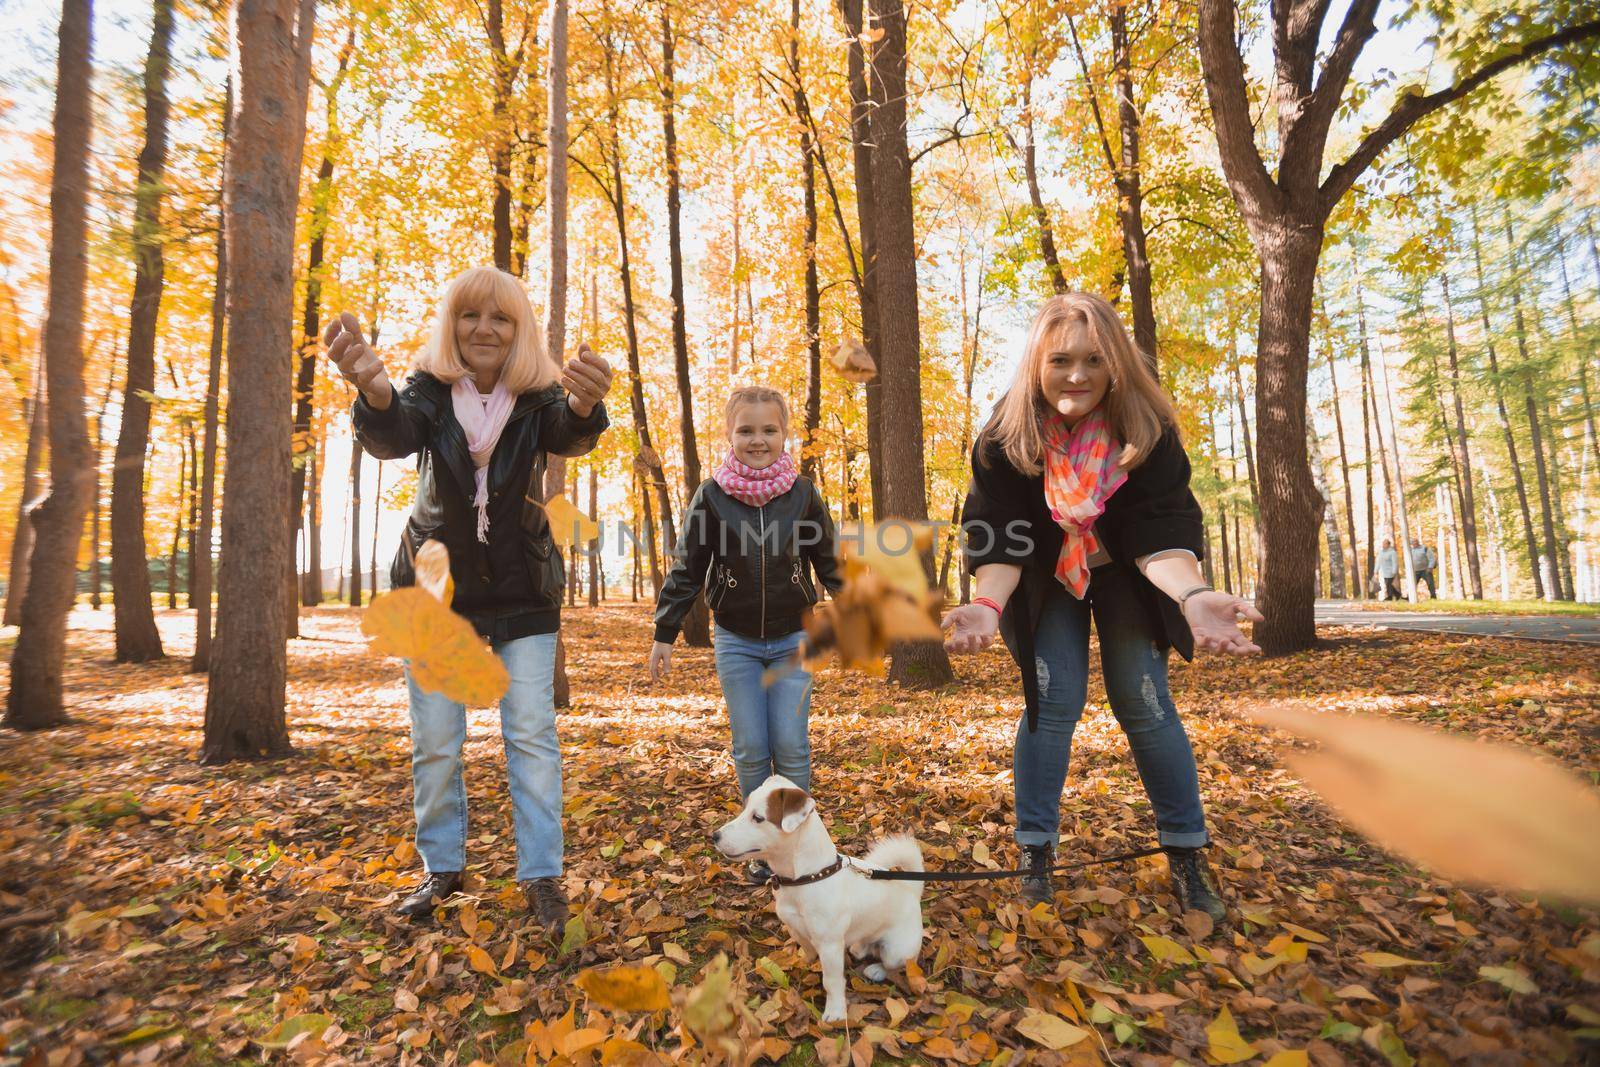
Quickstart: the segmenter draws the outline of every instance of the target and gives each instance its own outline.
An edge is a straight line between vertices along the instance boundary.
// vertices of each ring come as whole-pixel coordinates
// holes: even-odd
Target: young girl
[[[541,329],[519,280],[492,267],[476,267],[458,276],[445,288],[427,346],[402,390],[395,389],[352,315],[343,314],[330,326],[325,339],[342,375],[361,390],[352,410],[355,433],[362,447],[379,460],[420,455],[415,504],[390,576],[395,586],[412,585],[415,551],[429,538],[446,545],[455,589],[452,608],[470,620],[507,667],[511,684],[499,706],[514,817],[518,876],[530,911],[547,931],[560,934],[569,910],[558,880],[562,867],[562,780],[553,691],[556,637],[565,582],[563,564],[539,501],[548,455],[579,456],[591,451],[609,422],[602,401],[613,377],[608,364],[585,346],[563,367],[546,353]],[[462,756],[467,722],[463,705],[419,688],[408,676],[413,750],[412,769],[417,842],[427,877],[397,908],[402,917],[421,918],[461,887],[467,836],[467,805]]]
[[[652,682],[670,671],[672,645],[702,585],[715,619],[715,659],[731,725],[733,755],[742,797],[747,797],[772,774],[781,774],[809,790],[811,773],[807,727],[811,688],[811,674],[799,669],[764,689],[762,672],[792,656],[803,636],[802,618],[818,597],[809,569],[832,594],[841,587],[833,522],[812,481],[800,475],[784,445],[790,421],[784,395],[770,388],[753,386],[737,389],[726,402],[725,423],[731,452],[711,478],[700,484],[689,505],[672,566],[659,596],[653,645],[647,662]],[[759,860],[749,866],[749,879],[760,884],[771,874]]]
[[[1164,845],[1179,908],[1226,914],[1197,852],[1208,840],[1193,752],[1168,690],[1167,649],[1174,647],[1187,659],[1197,647],[1238,654],[1259,651],[1238,629],[1237,617],[1262,618],[1246,600],[1210,589],[1197,567],[1203,544],[1202,514],[1189,487],[1190,465],[1179,438],[1172,405],[1107,300],[1086,293],[1052,296],[1037,312],[1013,381],[973,447],[971,487],[962,513],[965,553],[977,579],[978,596],[946,617],[948,650],[968,653],[987,646],[999,631],[1022,670],[1027,713],[1016,735],[1014,758],[1016,837],[1035,873],[1022,880],[1022,893],[1032,903],[1052,899],[1050,875],[1073,733],[1086,701],[1090,618],[1099,634],[1102,672],[1112,710],[1127,736]]]

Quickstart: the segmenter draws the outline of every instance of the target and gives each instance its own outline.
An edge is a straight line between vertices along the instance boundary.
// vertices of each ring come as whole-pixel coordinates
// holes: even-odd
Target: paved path
[[[1368,611],[1348,607],[1343,602],[1318,600],[1316,604],[1316,621],[1320,624],[1347,626],[1366,626],[1531,640],[1571,642],[1600,645],[1600,617],[1525,615],[1472,615],[1424,612]]]

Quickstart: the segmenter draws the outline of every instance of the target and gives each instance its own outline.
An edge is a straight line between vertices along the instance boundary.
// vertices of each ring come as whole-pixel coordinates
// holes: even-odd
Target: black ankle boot
[[[413,920],[430,917],[436,904],[442,902],[460,889],[462,882],[461,872],[430,872],[418,888],[404,898],[396,910],[401,917]]]
[[[1054,846],[1048,843],[1022,846],[1024,861],[1023,866],[1032,871],[1021,878],[1020,893],[1029,906],[1042,902],[1049,903],[1053,901],[1052,876],[1049,869],[1054,865]]]
[[[1191,848],[1168,847],[1164,850],[1168,859],[1173,892],[1183,913],[1192,910],[1204,912],[1216,922],[1221,922],[1226,916],[1226,906],[1216,893],[1208,866],[1201,857],[1199,849]]]

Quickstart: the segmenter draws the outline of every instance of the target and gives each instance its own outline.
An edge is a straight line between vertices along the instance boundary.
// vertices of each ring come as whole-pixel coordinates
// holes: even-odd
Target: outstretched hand
[[[1260,653],[1261,649],[1243,634],[1239,626],[1239,617],[1259,622],[1265,618],[1249,601],[1229,593],[1217,591],[1206,591],[1191,595],[1184,604],[1183,613],[1193,633],[1197,649],[1239,655]]]
[[[608,362],[592,351],[587,344],[581,344],[575,357],[567,361],[561,372],[561,383],[570,395],[569,404],[574,414],[586,419],[607,393],[612,383],[612,371]]]
[[[322,336],[329,358],[336,364],[342,377],[356,386],[371,405],[379,409],[386,408],[390,398],[391,386],[383,363],[364,338],[359,322],[352,313],[342,312],[334,317]]]
[[[984,604],[972,603],[955,608],[944,617],[940,627],[948,632],[944,643],[947,651],[953,653],[975,653],[989,646],[997,635],[999,626],[999,614]]]

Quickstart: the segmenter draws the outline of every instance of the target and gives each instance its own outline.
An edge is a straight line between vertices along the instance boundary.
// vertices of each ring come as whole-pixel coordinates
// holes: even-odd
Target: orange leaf
[[[459,703],[477,706],[492,705],[504,695],[510,683],[504,666],[464,618],[453,613],[425,590],[416,587],[396,589],[375,599],[362,616],[362,631],[372,638],[371,649],[376,653],[406,658],[410,675],[422,690],[439,693]]]

